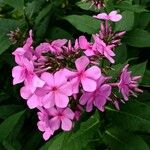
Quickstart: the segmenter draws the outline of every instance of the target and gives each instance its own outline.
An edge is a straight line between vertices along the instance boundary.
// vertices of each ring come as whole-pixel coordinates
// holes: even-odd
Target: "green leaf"
[[[98,10],[91,6],[91,3],[85,2],[77,2],[76,5],[82,9],[84,10],[88,10],[96,12],[100,12]]]
[[[50,39],[55,39],[53,40],[58,39],[63,39],[64,38],[70,40],[68,39],[73,39],[72,35],[66,31],[58,27],[55,27],[51,29],[49,34],[48,37]]]
[[[150,70],[146,70],[142,80],[142,83],[141,84],[145,86],[150,86]]]
[[[44,145],[40,150],[46,150],[44,149],[51,150],[82,150],[87,147],[87,144],[93,139],[95,134],[97,134],[97,133],[99,122],[97,115],[93,116],[86,121],[81,123],[80,126],[80,128],[75,130],[74,128],[74,130],[67,133],[60,133],[60,134],[56,136]]]
[[[138,131],[142,132],[150,133],[150,106],[148,105],[147,105],[141,101],[133,100],[135,101],[130,100],[129,102],[121,106],[121,110],[120,111],[107,107],[106,106],[107,111],[106,112],[107,116],[111,123],[118,127],[132,131]]]
[[[129,133],[118,128],[111,128],[107,130],[106,131],[104,137],[105,143],[108,144],[111,150],[149,150],[149,148],[147,144],[146,144],[142,138],[134,134]]]
[[[19,121],[23,115],[25,111],[21,111],[21,112],[15,114],[9,117],[4,121],[0,124],[0,134],[1,132],[0,137],[0,141],[2,141],[8,136],[12,133],[11,132],[19,122]]]
[[[4,106],[0,106],[0,117],[1,119],[5,119],[10,116],[13,115],[13,114],[18,112],[22,110],[24,108],[22,106],[18,105],[2,105]]]
[[[128,31],[132,29],[134,25],[134,12],[130,11],[124,11],[122,14],[122,19],[118,22],[115,24],[115,31]]]
[[[138,13],[149,11],[145,9],[144,6],[139,5],[135,4],[135,5],[130,4],[123,1],[124,2],[121,2],[117,5],[113,6],[116,8],[123,11],[128,10],[128,11],[132,11]]]
[[[5,4],[7,4],[18,10],[23,12],[24,2],[24,0],[14,0],[16,1],[12,0],[3,0]]]
[[[120,63],[120,64],[125,62],[127,58],[127,49],[125,44],[123,44],[119,46],[115,49],[115,54],[116,54],[115,58],[115,62],[116,64],[119,63]]]
[[[63,18],[72,24],[72,25],[80,31],[90,34],[92,34],[98,32],[100,25],[100,21],[93,18],[93,17],[86,15],[80,15],[82,16],[76,15],[69,15],[71,16],[67,16]]]
[[[147,61],[133,66],[129,69],[131,70],[133,75],[138,76],[142,76],[142,78],[144,74],[146,69]]]
[[[130,45],[134,47],[150,47],[150,33],[148,31],[140,29],[136,29],[126,34],[125,39],[126,42]]]

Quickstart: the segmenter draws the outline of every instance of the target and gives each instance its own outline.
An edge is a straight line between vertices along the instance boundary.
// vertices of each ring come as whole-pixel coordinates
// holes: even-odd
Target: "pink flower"
[[[12,75],[14,79],[13,80],[13,85],[24,82],[29,85],[31,85],[29,86],[35,88],[37,87],[41,87],[45,84],[44,83],[40,78],[35,75],[34,71],[34,67],[33,62],[26,59],[27,58],[22,58],[20,62],[21,65],[15,66],[12,70]]]
[[[86,50],[83,52],[87,55],[85,56],[91,56],[95,55],[95,54],[92,48],[93,44],[89,43],[86,38],[85,36],[80,36],[79,39],[79,45],[81,49]]]
[[[72,127],[72,121],[74,118],[74,112],[69,108],[68,107],[64,109],[59,108],[55,108],[53,107],[49,109],[49,113],[51,117],[51,119],[49,121],[50,126],[53,131],[58,130],[60,127],[61,125],[61,129],[65,131],[70,131]]]
[[[42,88],[38,88],[35,92],[35,96],[36,94],[38,98],[42,98],[42,102],[44,107],[47,108],[53,107],[55,104],[57,107],[64,108],[68,105],[69,101],[69,97],[67,97],[72,95],[72,89],[71,85],[67,80],[66,78],[61,71],[59,71],[54,74],[54,75],[47,72],[46,72],[41,75],[41,79],[46,83]],[[33,98],[33,102],[38,100],[34,100]]]
[[[47,140],[53,135],[54,131],[50,128],[49,121],[49,115],[48,111],[43,109],[44,108],[39,108],[40,110],[41,111],[37,113],[38,115],[39,120],[37,124],[39,130],[43,132],[44,132],[43,135],[44,140]]]
[[[137,96],[136,95],[133,91],[137,92],[141,92],[143,91],[138,88],[138,84],[137,81],[142,77],[140,76],[133,76],[132,77],[131,72],[128,71],[128,66],[130,65],[126,65],[123,69],[120,77],[120,80],[118,84],[119,89],[123,96],[126,101],[127,101],[130,94],[130,92],[133,96]]]
[[[123,17],[119,14],[117,14],[117,11],[113,11],[108,14],[104,13],[97,14],[99,15],[96,16],[92,16],[95,18],[105,20],[111,20],[109,21],[117,22],[121,20],[122,18]]]
[[[98,52],[103,56],[104,56],[112,63],[114,63],[115,62],[113,58],[115,55],[115,53],[111,50],[113,49],[115,45],[106,45],[106,43],[103,43],[105,42],[101,40],[97,35],[93,35],[94,41],[95,41],[93,45],[93,49]]]
[[[61,54],[59,53],[63,52],[62,46],[63,47],[67,42],[67,40],[65,39],[57,39],[59,40],[55,40],[50,43],[49,48],[52,53],[57,54]]]
[[[23,47],[21,47],[17,48],[12,54],[16,57],[15,58],[16,63],[20,65],[20,61],[22,60],[19,60],[23,58],[21,57],[23,57],[29,60],[29,61],[32,60],[33,56],[33,49],[32,45],[33,41],[32,36],[32,30],[30,30],[29,35],[29,37],[26,41]]]
[[[67,75],[70,79],[71,84],[72,82],[73,93],[78,93],[79,91],[79,87],[80,83],[81,83],[84,90],[90,92],[94,91],[96,88],[97,84],[96,80],[101,76],[101,72],[100,68],[96,67],[98,66],[93,66],[86,70],[86,68],[90,63],[89,59],[87,58],[89,57],[83,56],[79,58],[75,61],[75,65],[77,69],[77,71],[75,72],[71,72],[70,70],[70,72],[66,70],[65,69],[66,73],[66,77]]]
[[[107,81],[105,80],[107,79],[101,76],[97,81],[97,87],[95,91],[93,92],[84,92],[80,99],[80,104],[82,105],[86,105],[86,111],[88,112],[92,111],[93,107],[93,105],[97,107],[100,111],[104,111],[104,107],[107,101],[107,98],[108,100],[111,93],[111,86],[103,82]]]

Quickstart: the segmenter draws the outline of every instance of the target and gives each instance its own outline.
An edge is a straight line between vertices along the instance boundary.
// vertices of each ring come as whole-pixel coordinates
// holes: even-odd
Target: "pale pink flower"
[[[70,71],[66,69],[64,71],[64,75],[68,77],[69,78],[72,85],[73,93],[77,93],[79,92],[79,88],[80,84],[80,82],[82,86],[85,91],[91,92],[95,90],[97,85],[96,79],[97,80],[101,75],[101,71],[99,67],[95,66],[93,66],[89,68],[86,71],[87,66],[90,64],[90,60],[85,56],[81,56],[80,58],[76,59],[75,63],[76,69],[77,67],[77,71],[73,72]]]
[[[44,107],[47,108],[53,107],[55,104],[57,107],[64,108],[68,105],[69,101],[69,96],[73,95],[72,94],[72,88],[70,83],[68,82],[66,77],[60,72],[62,71],[59,71],[54,74],[54,75],[47,72],[42,73],[41,78],[46,84],[41,88],[38,88],[35,92],[35,94],[39,97],[43,99],[41,100]],[[34,100],[32,101],[38,101],[36,100],[32,99]]]
[[[93,46],[93,44],[88,42],[85,36],[80,36],[79,39],[79,44],[80,48],[84,50],[84,52],[86,55],[87,56],[91,56],[95,55],[95,54],[92,48]]]
[[[47,140],[53,135],[54,131],[50,128],[49,119],[49,115],[48,111],[43,109],[44,108],[39,108],[40,112],[37,113],[39,120],[37,124],[39,130],[43,132],[43,139],[46,140]]]
[[[74,112],[69,108],[68,107],[64,109],[60,108],[55,108],[53,107],[48,110],[51,117],[50,121],[49,119],[50,128],[54,131],[59,129],[61,125],[61,129],[65,131],[69,131],[71,130],[73,125],[72,126],[72,121],[74,118]]]
[[[57,39],[59,40],[55,40],[50,43],[49,48],[51,52],[55,54],[59,54],[63,52],[62,46],[63,47],[67,42],[67,40],[65,39]]]
[[[23,47],[20,47],[18,48],[12,53],[15,57],[15,62],[20,65],[20,61],[22,60],[19,60],[23,58],[21,57],[28,59],[29,61],[32,60],[33,56],[33,49],[32,45],[33,41],[32,36],[32,30],[30,30],[29,35],[29,37],[26,41]]]
[[[94,51],[97,51],[101,55],[105,57],[112,63],[114,63],[115,62],[113,58],[115,55],[115,54],[112,49],[113,49],[115,45],[105,45],[107,44],[96,35],[93,35],[94,41],[93,47]]]
[[[105,13],[101,13],[95,16],[95,15],[92,17],[99,19],[105,20],[109,20],[113,22],[117,22],[121,20],[122,19],[122,15],[118,14],[117,11],[111,11],[109,14]]]
[[[34,67],[33,62],[26,59],[27,58],[22,58],[20,62],[20,65],[16,66],[12,69],[13,83],[13,85],[24,82],[29,85],[31,86],[29,87],[41,87],[45,84],[44,83],[39,77],[35,75],[34,71]]]
[[[134,91],[137,92],[141,92],[143,91],[139,89],[138,86],[138,80],[140,80],[141,76],[132,76],[131,72],[129,71],[128,70],[129,65],[127,65],[123,68],[120,78],[120,80],[118,84],[119,89],[122,94],[124,98],[124,100],[125,100],[127,101],[130,94],[134,96],[136,96],[136,93],[135,95]]]
[[[105,82],[107,78],[105,78],[101,76],[97,81],[97,86],[95,91],[93,92],[84,92],[80,99],[80,104],[82,105],[86,105],[86,110],[87,112],[91,112],[93,108],[93,105],[97,107],[100,111],[104,111],[104,107],[107,101],[108,100],[111,93],[111,87],[110,85],[105,83]]]

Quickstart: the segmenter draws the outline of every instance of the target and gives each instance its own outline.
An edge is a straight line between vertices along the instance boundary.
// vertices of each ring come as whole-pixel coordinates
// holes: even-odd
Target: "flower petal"
[[[83,56],[82,56],[76,60],[75,63],[76,67],[78,71],[84,71],[86,67],[87,67],[90,62],[88,58],[89,57]]]
[[[84,78],[80,80],[82,81],[81,82],[84,90],[88,92],[92,92],[96,90],[97,85],[96,81],[93,80],[89,78]]]
[[[63,117],[65,118],[61,119],[62,123],[61,126],[62,130],[66,131],[70,131],[72,127],[72,121],[70,119]]]

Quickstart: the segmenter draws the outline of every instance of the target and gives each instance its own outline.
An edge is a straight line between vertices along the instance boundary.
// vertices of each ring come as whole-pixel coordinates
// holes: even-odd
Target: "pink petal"
[[[96,79],[100,78],[101,74],[101,72],[100,68],[96,66],[92,66],[92,67],[86,70],[85,73],[86,77],[93,78],[91,79],[98,80]]]
[[[90,49],[88,49],[85,51],[84,52],[86,56],[91,56],[95,55],[94,50]]]
[[[69,108],[66,108],[63,112],[63,113],[65,116],[66,117],[72,120],[73,120],[74,116],[74,112]]]
[[[48,140],[53,134],[53,131],[49,128],[47,128],[44,133],[43,136],[44,140]]]
[[[87,112],[91,112],[93,108],[93,100],[91,98],[87,103],[86,110]]]
[[[62,123],[61,126],[62,130],[66,131],[70,131],[72,127],[72,121],[70,119],[63,117],[65,118],[61,119]]]
[[[113,11],[109,13],[109,19],[114,22],[117,22],[121,20],[122,18],[123,17],[119,14],[117,14],[117,11]]]
[[[13,81],[13,85],[23,82],[25,79],[25,72],[24,68],[20,66],[17,66],[13,68],[12,71],[12,75],[14,79]]]
[[[87,49],[89,44],[85,36],[80,36],[79,39],[79,45],[81,49]]]
[[[52,116],[57,116],[58,112],[56,108],[55,107],[51,107],[53,108],[48,109],[49,115]]]
[[[33,86],[36,87],[43,87],[45,83],[45,82],[38,77],[39,76],[34,75],[32,82],[33,82]]]
[[[54,80],[53,75],[47,72],[45,72],[41,75],[41,79],[46,82],[49,86],[54,86],[55,85],[55,81]]]
[[[53,107],[54,105],[54,93],[53,92],[49,92],[49,93],[45,95],[42,99],[42,103],[44,107],[48,109],[49,108]]]
[[[55,92],[55,102],[56,106],[60,108],[64,108],[67,107],[68,103],[69,103],[69,99],[68,96],[65,95],[57,92],[56,94]]]
[[[57,117],[52,117],[54,118],[50,119],[49,123],[52,130],[54,131],[59,129],[60,127],[60,119],[56,116]]]
[[[105,13],[101,13],[96,16],[95,15],[92,17],[99,19],[108,20],[108,15]]]
[[[73,92],[72,89],[71,83],[67,82],[67,83],[63,85],[59,88],[60,92],[62,92],[62,94],[69,96],[71,96]]]
[[[67,43],[67,39],[57,39],[59,40],[54,40],[51,44],[52,46],[57,45],[58,47],[62,47],[63,46]]]
[[[80,98],[80,103],[81,105],[85,105],[87,102],[87,101],[93,97],[92,94],[93,93],[84,92],[82,96]]]
[[[75,94],[79,92],[79,87],[80,81],[77,76],[76,78],[73,78],[70,82],[72,87],[72,91],[74,95]]]
[[[28,105],[30,109],[33,109],[39,106],[40,103],[38,97],[34,94],[33,93],[32,97],[29,98],[27,102],[27,106]]]
[[[32,93],[29,87],[25,86],[20,89],[20,94],[23,99],[27,99],[31,97],[32,95]]]
[[[97,85],[96,81],[93,80],[89,78],[84,78],[80,80],[82,81],[81,82],[84,90],[88,92],[92,92],[96,90]]]
[[[54,78],[55,86],[59,86],[57,87],[61,86],[67,82],[67,79],[63,73],[63,71],[58,71],[54,74]]]
[[[76,67],[78,71],[84,71],[86,67],[87,67],[90,62],[88,58],[89,57],[83,56],[82,56],[76,60],[75,63]]]

